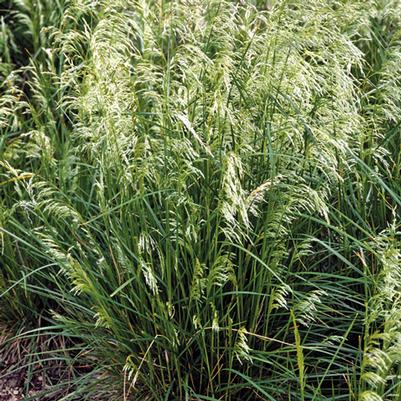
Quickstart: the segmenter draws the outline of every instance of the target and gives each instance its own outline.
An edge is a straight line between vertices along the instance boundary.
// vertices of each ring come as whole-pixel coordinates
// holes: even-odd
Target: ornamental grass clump
[[[68,347],[59,350],[74,370],[81,360],[91,369],[82,376],[79,372],[63,383],[67,390],[62,400],[92,399],[101,391],[106,400],[312,400],[397,400],[401,395],[399,372],[400,309],[399,226],[401,199],[400,176],[400,7],[397,1],[228,1],[78,0],[39,1],[17,0],[0,3],[5,10],[0,32],[0,126],[2,133],[0,140],[0,322],[18,328],[18,338],[51,335],[67,339]],[[41,350],[38,361],[48,356]]]

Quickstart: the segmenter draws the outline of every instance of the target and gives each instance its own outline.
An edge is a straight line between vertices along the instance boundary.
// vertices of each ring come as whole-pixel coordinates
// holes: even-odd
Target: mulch
[[[41,394],[46,389],[43,381],[43,377],[39,375],[36,375],[31,379],[29,387],[27,392],[24,385],[26,379],[22,373],[12,373],[0,379],[0,401],[21,401],[27,396],[33,400],[38,398],[36,396]],[[52,398],[55,400],[57,398]],[[2,376],[4,375],[0,373]]]
[[[60,358],[55,357],[59,351],[66,344],[58,342],[64,340],[54,339],[50,339],[43,337],[38,337],[35,339],[12,339],[0,333],[0,401],[58,401],[72,389],[71,380],[73,374],[77,374],[76,370],[73,366],[69,365]],[[81,369],[81,373],[88,373],[88,368]]]

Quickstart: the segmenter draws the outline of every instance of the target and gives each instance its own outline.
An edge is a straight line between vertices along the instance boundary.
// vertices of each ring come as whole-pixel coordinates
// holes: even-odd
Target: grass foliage
[[[63,335],[79,350],[73,358],[89,360],[94,369],[90,379],[74,378],[76,386],[63,400],[88,399],[98,389],[114,391],[116,400],[301,400],[347,400],[370,401],[401,400],[401,254],[400,231],[401,7],[397,0],[291,0],[262,2],[214,0],[1,0],[0,35],[0,306],[1,321],[11,327],[19,324],[19,336]]]

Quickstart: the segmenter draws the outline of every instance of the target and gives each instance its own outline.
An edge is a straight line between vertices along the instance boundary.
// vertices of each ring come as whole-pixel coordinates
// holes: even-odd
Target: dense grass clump
[[[59,358],[72,362],[85,360],[92,370],[83,377],[74,375],[65,400],[91,399],[93,393],[115,400],[260,400],[401,400],[401,278],[400,255],[401,158],[400,139],[401,103],[401,7],[398,1],[350,0],[227,1],[219,0],[165,1],[143,0],[0,0],[2,12],[0,35],[0,265],[0,323],[18,331],[18,338],[49,336],[67,339]]]

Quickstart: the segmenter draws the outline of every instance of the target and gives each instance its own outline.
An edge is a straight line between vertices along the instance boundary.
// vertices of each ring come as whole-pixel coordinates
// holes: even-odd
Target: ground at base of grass
[[[74,380],[91,372],[91,367],[82,364],[78,366],[65,362],[57,356],[61,349],[60,345],[65,343],[62,337],[50,340],[44,336],[31,339],[15,339],[8,334],[0,334],[0,401],[32,401],[36,400],[47,401],[57,401],[75,391]],[[94,395],[90,397],[90,401],[101,401],[109,398],[102,395],[98,397]],[[82,396],[67,398],[72,401],[82,401]]]

